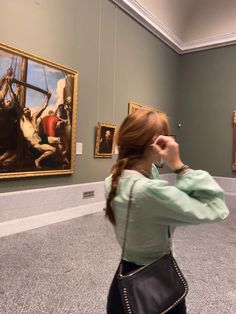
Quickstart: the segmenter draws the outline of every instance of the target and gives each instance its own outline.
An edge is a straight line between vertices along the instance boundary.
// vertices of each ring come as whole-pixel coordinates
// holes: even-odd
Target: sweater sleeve
[[[229,212],[224,200],[224,192],[211,176],[207,172],[200,170],[192,170],[178,179],[175,186],[169,186],[166,181],[160,180],[150,180],[143,185],[143,191],[138,191],[140,196],[137,197],[140,205],[146,209],[151,211],[152,216],[156,216],[158,223],[161,224],[178,225],[206,223],[223,220],[228,216]],[[142,186],[139,185],[139,189],[142,190]]]

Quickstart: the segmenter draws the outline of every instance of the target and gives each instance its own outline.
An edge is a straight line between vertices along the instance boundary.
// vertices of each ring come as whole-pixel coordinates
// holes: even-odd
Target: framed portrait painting
[[[116,125],[107,123],[99,122],[97,126],[96,136],[95,153],[95,157],[106,158],[111,158],[113,153],[114,153],[114,137],[116,129]]]
[[[15,48],[0,44],[0,179],[7,178],[38,176],[70,174],[74,172],[75,150],[75,137],[76,117],[78,78],[78,72],[19,50]]]
[[[232,170],[235,171],[236,171],[236,111],[234,111],[233,114],[233,152],[232,156],[233,154],[232,158],[233,156],[232,161]]]

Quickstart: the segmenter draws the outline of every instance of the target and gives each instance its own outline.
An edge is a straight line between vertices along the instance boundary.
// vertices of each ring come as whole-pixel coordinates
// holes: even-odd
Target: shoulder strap
[[[169,253],[172,254],[171,247],[172,243],[171,242],[171,232],[169,224],[168,226],[168,241],[169,249]]]
[[[133,190],[134,186],[137,181],[136,179],[132,184],[131,188],[130,189],[129,199],[128,203],[126,219],[125,229],[123,243],[122,247],[121,260],[123,259],[125,248],[127,235],[128,225],[130,213],[130,209],[132,201],[133,195]]]
[[[132,184],[131,188],[130,189],[129,199],[128,203],[126,219],[125,229],[123,243],[122,247],[121,260],[123,259],[126,243],[128,227],[129,220],[130,214],[130,210],[133,197],[133,190],[134,186],[137,181],[136,179]],[[170,226],[168,226],[168,231],[169,249],[171,254],[171,247],[170,249],[171,239],[171,235]]]

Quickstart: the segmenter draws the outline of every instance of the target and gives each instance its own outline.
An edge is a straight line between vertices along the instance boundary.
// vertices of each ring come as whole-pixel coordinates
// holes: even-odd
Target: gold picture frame
[[[232,158],[232,170],[235,171],[236,171],[236,111],[234,111],[233,114],[233,143]]]
[[[103,158],[111,158],[114,153],[114,137],[116,130],[116,125],[108,123],[102,122],[98,122],[96,132],[95,154],[94,157]]]
[[[77,100],[78,86],[78,72],[74,70],[4,44],[0,44],[0,179],[11,178],[56,175],[73,174],[75,166],[75,145]]]
[[[128,103],[128,114],[131,114],[137,110],[141,109],[145,109],[154,110],[158,112],[159,113],[163,114],[166,119],[168,119],[168,117],[167,113],[159,110],[155,108],[149,106],[143,105],[139,103],[131,101],[131,102]],[[163,162],[159,162],[161,163],[156,163],[156,167],[159,168],[163,168],[164,166]],[[175,138],[175,135],[171,135],[174,136]]]
[[[153,108],[152,107],[140,104],[136,102],[129,102],[128,105],[128,114],[130,114],[136,111],[137,110],[142,109],[146,109],[157,110]]]
[[[128,114],[131,114],[137,110],[142,109],[156,110],[158,112],[163,114],[167,116],[167,113],[163,111],[157,109],[150,106],[145,105],[135,102],[132,101],[128,103]]]

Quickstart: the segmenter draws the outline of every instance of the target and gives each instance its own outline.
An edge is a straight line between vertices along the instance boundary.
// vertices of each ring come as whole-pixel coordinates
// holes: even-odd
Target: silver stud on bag
[[[125,288],[123,288],[124,301],[125,301],[126,308],[129,314],[132,314],[133,313],[129,303],[127,292],[127,289]]]

